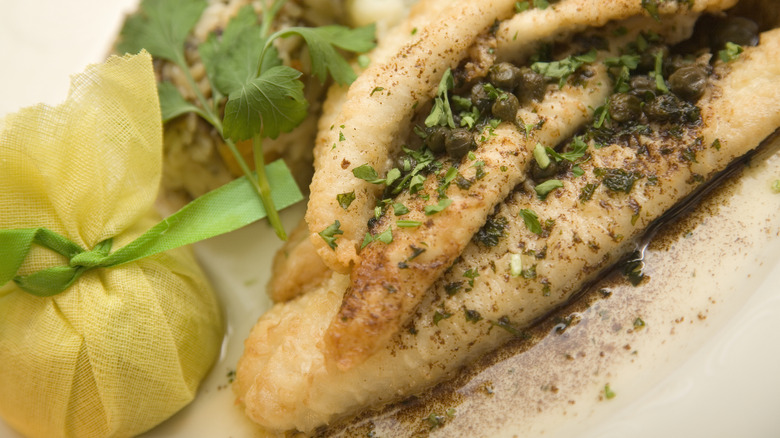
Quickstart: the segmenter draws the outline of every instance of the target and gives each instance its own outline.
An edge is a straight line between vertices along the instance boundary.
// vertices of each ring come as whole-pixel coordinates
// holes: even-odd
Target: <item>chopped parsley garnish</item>
[[[613,191],[618,192],[630,193],[636,180],[640,179],[643,176],[637,172],[631,172],[618,168],[596,168],[593,173],[598,177],[602,179],[602,183],[608,188]]]
[[[451,128],[456,128],[451,107],[448,97],[448,91],[454,87],[454,80],[451,69],[447,69],[439,83],[436,96],[434,99],[434,104],[429,115],[425,120],[425,125],[429,127],[438,126],[447,126]]]
[[[404,215],[408,213],[409,213],[409,209],[404,205],[401,203],[397,203],[397,202],[393,204],[394,215],[399,216]]]
[[[445,290],[448,295],[448,296],[452,296],[456,294],[463,286],[463,282],[459,281],[455,281],[457,282],[452,282],[447,284],[444,286]]]
[[[611,389],[609,384],[606,384],[604,388],[604,394],[605,398],[609,400],[614,398],[616,395],[612,389]]]
[[[379,176],[375,169],[371,166],[367,164],[362,165],[357,167],[352,170],[353,175],[358,178],[364,180],[373,184],[384,184],[386,180],[383,178],[379,178]]]
[[[720,50],[718,53],[720,60],[726,63],[736,60],[743,51],[742,46],[731,42],[727,42],[724,49]]]
[[[522,273],[522,256],[519,254],[512,254],[510,258],[510,275],[513,277],[519,277]]]
[[[503,316],[494,322],[491,322],[493,326],[499,327],[505,330],[517,338],[527,339],[530,338],[530,335],[513,326],[507,316]]]
[[[572,150],[560,153],[549,147],[545,148],[546,153],[553,157],[558,162],[564,161],[575,162],[583,157],[587,151],[588,146],[581,136],[575,136],[570,144],[571,149]]]
[[[388,244],[392,242],[393,240],[392,230],[389,228],[384,231],[378,235],[374,236],[374,241],[379,241],[383,243]]]
[[[338,245],[336,242],[337,236],[343,234],[343,232],[340,228],[340,223],[337,219],[335,222],[318,233],[321,237],[328,245],[332,249],[336,249]]]
[[[540,223],[538,219],[538,215],[532,210],[528,209],[520,209],[519,213],[522,218],[527,229],[533,233],[538,235],[542,234],[542,228]]]
[[[470,287],[474,287],[474,279],[480,276],[478,270],[472,268],[468,270],[463,273],[463,277],[468,278],[468,283]]]
[[[642,260],[638,251],[636,251],[632,256],[626,263],[623,270],[624,274],[632,285],[635,286],[639,285],[644,279],[645,275],[643,271],[644,265],[643,260]]]
[[[721,143],[719,139],[715,139],[712,144],[712,147],[716,149],[716,150],[720,150],[721,148]]]
[[[597,51],[594,49],[584,54],[578,55],[573,55],[558,61],[546,62],[535,62],[530,66],[533,70],[549,79],[557,79],[559,82],[559,87],[562,88],[569,76],[585,65],[594,62],[597,57]]]
[[[669,93],[669,90],[665,82],[663,75],[663,63],[664,53],[662,50],[658,50],[655,54],[655,65],[654,71],[650,73],[650,76],[655,78],[656,84],[656,88],[663,93]]]
[[[355,199],[356,198],[354,190],[352,192],[340,194],[337,195],[337,201],[341,207],[345,210],[349,209],[348,208]]]
[[[470,309],[464,309],[464,310],[466,321],[473,323],[479,322],[483,319],[481,315],[478,311]]]
[[[552,179],[544,182],[535,186],[535,190],[539,198],[542,199],[546,198],[547,195],[555,189],[565,187],[562,181],[556,179]]]
[[[637,317],[634,321],[633,324],[634,330],[639,330],[643,329],[646,325],[644,321],[643,321],[641,317]]]
[[[504,236],[508,223],[507,219],[503,217],[489,216],[483,226],[475,233],[474,238],[475,241],[487,247],[493,247],[498,245],[500,239]]]
[[[438,326],[438,324],[441,320],[450,318],[453,315],[449,313],[444,313],[437,311],[436,310],[433,317],[433,321],[434,325]]]
[[[440,199],[437,205],[427,205],[423,208],[426,215],[432,215],[440,212],[452,204],[453,201],[450,199]]]
[[[418,221],[410,220],[397,220],[396,225],[400,228],[413,228],[418,227],[422,225],[422,222]]]
[[[551,162],[550,158],[547,153],[547,149],[540,143],[537,143],[533,151],[533,155],[540,169],[545,169],[549,166]]]
[[[579,199],[583,202],[589,201],[600,184],[601,183],[589,183],[582,187],[580,194]]]

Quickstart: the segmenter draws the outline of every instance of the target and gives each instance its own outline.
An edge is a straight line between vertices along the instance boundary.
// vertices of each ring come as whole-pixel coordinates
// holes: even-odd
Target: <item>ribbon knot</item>
[[[86,250],[68,238],[46,228],[32,228],[0,230],[0,287],[13,280],[20,289],[40,297],[50,297],[65,291],[84,273],[95,268],[111,268],[238,229],[267,216],[261,202],[255,202],[257,195],[250,181],[245,177],[241,177],[196,199],[131,242],[111,253],[112,239],[103,240],[90,250]],[[272,194],[274,203],[280,210],[303,198],[294,179],[281,159],[266,166],[265,170],[271,185],[276,188]],[[67,265],[50,267],[27,275],[17,275],[33,244],[47,248],[65,257],[68,261]]]
[[[57,233],[45,228],[32,228],[34,229],[0,230],[0,253],[4,262],[0,268],[0,286],[9,280],[12,280],[22,289],[36,296],[45,297],[56,295],[69,287],[85,272],[92,268],[105,266],[112,244],[112,239],[108,239],[99,243],[91,250],[85,250],[69,239]],[[68,265],[50,267],[30,274],[21,276],[15,274],[23,263],[33,244],[47,248],[69,259]]]
[[[108,239],[99,243],[91,250],[81,252],[71,257],[68,265],[73,268],[82,268],[89,269],[102,266],[102,264],[109,254],[112,244],[112,239]]]

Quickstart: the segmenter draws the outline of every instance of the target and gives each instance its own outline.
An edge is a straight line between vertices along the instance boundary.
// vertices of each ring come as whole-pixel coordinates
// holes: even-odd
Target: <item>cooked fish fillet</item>
[[[311,186],[311,195],[306,216],[314,245],[326,265],[340,273],[347,273],[360,258],[358,251],[379,193],[375,185],[353,178],[352,170],[362,164],[369,164],[381,175],[389,169],[388,156],[400,149],[400,139],[405,138],[416,106],[431,101],[437,85],[447,68],[454,67],[464,58],[469,48],[495,23],[512,15],[515,2],[502,0],[461,1],[454,4],[430,25],[417,31],[416,38],[386,62],[369,67],[352,85],[329,129],[320,131],[315,150],[315,172]],[[642,2],[635,0],[564,0],[543,11],[533,9],[516,15],[518,22],[504,31],[504,42],[521,47],[561,34],[560,29],[574,30],[593,24],[597,24],[644,13]],[[697,0],[690,6],[688,2],[662,2],[661,11],[669,14],[688,11],[721,10],[734,5],[737,0]],[[317,235],[331,225],[338,219],[343,233],[335,250]],[[345,215],[337,200],[337,195],[354,192],[356,197],[349,214]],[[528,31],[523,25],[539,25],[539,31]],[[496,49],[499,53],[504,49],[500,44]]]
[[[327,274],[329,269],[319,258],[313,240],[309,240],[308,226],[302,220],[302,224],[284,245],[274,259],[273,275],[267,289],[269,294],[274,301],[285,301],[303,293],[318,282]],[[418,29],[423,27],[444,9],[451,6],[451,0],[421,0],[411,7],[407,19],[390,29],[377,41],[377,47],[368,54],[370,64],[377,65],[385,62],[414,37]],[[347,96],[348,87],[335,84],[329,89],[327,98],[323,105],[323,113],[318,122],[319,132],[328,132],[337,129],[336,119]],[[318,139],[319,145],[318,150],[332,147],[326,135],[319,135]]]
[[[657,125],[635,136],[630,148],[620,144],[606,144],[599,148],[589,148],[590,159],[581,163],[582,176],[571,174],[561,179],[562,186],[541,199],[533,190],[518,189],[502,202],[493,217],[505,219],[500,239],[494,247],[470,243],[456,263],[438,279],[417,308],[413,322],[363,362],[346,371],[330,365],[323,351],[326,330],[339,309],[350,278],[336,273],[321,286],[290,302],[279,304],[261,318],[246,341],[246,350],[237,369],[236,391],[249,417],[270,430],[297,429],[307,431],[361,408],[411,394],[444,379],[468,361],[506,341],[550,309],[566,301],[581,286],[633,248],[632,243],[650,223],[704,181],[780,127],[780,66],[775,57],[780,51],[780,29],[761,34],[759,46],[746,48],[735,61],[717,63],[698,105],[702,121],[676,129],[674,124]],[[518,211],[534,211],[544,228],[537,234],[528,229]],[[611,169],[622,169],[632,182],[628,185],[613,187]]]
[[[454,262],[499,202],[525,178],[529,160],[536,143],[555,145],[569,137],[583,124],[592,117],[593,109],[602,104],[609,94],[611,83],[604,68],[594,70],[587,86],[567,86],[560,90],[554,90],[541,102],[521,111],[521,120],[546,120],[542,127],[526,134],[512,123],[503,123],[475,150],[473,160],[465,156],[459,164],[461,177],[476,181],[466,190],[452,183],[443,193],[451,203],[446,209],[432,215],[424,213],[430,201],[405,192],[394,199],[411,210],[403,219],[421,222],[418,228],[402,228],[396,225],[394,212],[388,209],[376,231],[391,230],[393,241],[387,244],[376,240],[359,252],[361,257],[350,275],[350,284],[338,314],[329,327],[325,340],[327,352],[341,369],[347,369],[364,360],[389,340],[407,320],[434,281]],[[436,193],[441,175],[428,176],[423,190],[428,193]],[[485,176],[477,178],[477,171]]]

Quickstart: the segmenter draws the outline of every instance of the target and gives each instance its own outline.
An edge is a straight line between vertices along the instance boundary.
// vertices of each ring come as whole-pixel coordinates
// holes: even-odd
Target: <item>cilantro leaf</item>
[[[194,105],[184,98],[173,83],[165,81],[158,84],[158,92],[162,117],[162,121],[166,122],[181,115],[191,112],[195,112],[205,119],[210,118],[200,108]]]
[[[117,46],[118,52],[137,53],[142,49],[146,49],[153,57],[168,59],[182,67],[186,67],[186,62],[184,58],[184,44],[189,33],[198,21],[201,15],[207,6],[207,0],[183,0],[174,2],[162,0],[143,0],[140,6],[140,12],[127,18],[120,32],[120,40]]]
[[[324,83],[329,73],[338,84],[349,84],[354,81],[356,75],[349,64],[335,48],[339,48],[353,52],[365,52],[375,47],[374,38],[375,29],[372,25],[364,27],[352,29],[341,26],[325,26],[313,28],[305,27],[293,27],[285,29],[271,36],[270,39],[295,35],[299,35],[306,41],[312,63],[312,74]]]
[[[251,138],[259,133],[266,137],[275,138],[282,132],[289,132],[306,118],[308,104],[303,95],[303,83],[297,80],[302,73],[292,68],[285,66],[276,66],[264,72],[259,76],[231,93],[225,108],[224,123],[224,136],[234,141],[239,141]]]

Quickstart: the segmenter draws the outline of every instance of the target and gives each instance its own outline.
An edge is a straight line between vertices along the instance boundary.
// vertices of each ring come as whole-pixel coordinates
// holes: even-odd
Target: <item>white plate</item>
[[[726,263],[720,270],[726,277],[722,303],[711,306],[706,320],[666,343],[657,357],[649,353],[641,364],[611,378],[617,397],[607,402],[581,403],[581,415],[567,417],[544,430],[545,436],[613,437],[693,437],[780,437],[777,395],[780,391],[780,331],[776,328],[780,305],[780,236],[775,234],[760,242],[756,253],[733,260],[702,260],[704,264]],[[113,40],[124,13],[134,10],[138,0],[73,0],[66,2],[51,0],[1,1],[0,6],[0,52],[4,60],[0,78],[0,116],[39,102],[55,104],[65,98],[70,74],[81,72],[88,63],[100,62]],[[222,298],[228,317],[228,333],[222,356],[202,386],[195,403],[146,435],[152,437],[172,436],[191,437],[255,437],[256,431],[235,407],[227,379],[241,353],[243,339],[260,313],[270,304],[263,293],[273,252],[279,243],[265,224],[256,224],[238,232],[199,244],[197,251]],[[302,213],[302,205],[282,213],[285,221],[292,225]],[[768,199],[770,215],[780,211],[777,195]],[[13,437],[17,434],[0,421],[0,437]],[[541,429],[526,425],[515,430],[528,431],[527,437],[541,434]],[[509,426],[503,432],[511,436],[515,426]],[[741,248],[735,245],[734,252],[739,255]]]

